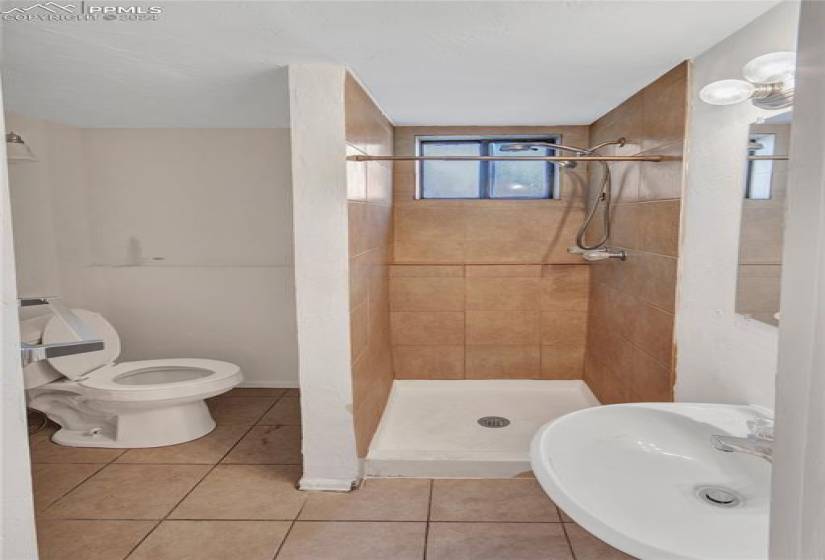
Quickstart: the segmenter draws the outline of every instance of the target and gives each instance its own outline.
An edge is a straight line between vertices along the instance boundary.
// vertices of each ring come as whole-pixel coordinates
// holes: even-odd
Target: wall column
[[[304,471],[300,489],[348,491],[360,477],[361,467],[357,457],[354,431],[350,340],[348,227],[345,147],[344,66],[309,64],[289,66],[296,297],[302,418]]]

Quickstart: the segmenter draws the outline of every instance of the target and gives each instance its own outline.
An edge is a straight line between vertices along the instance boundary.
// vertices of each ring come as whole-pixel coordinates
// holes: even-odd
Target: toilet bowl
[[[99,314],[76,308],[73,312],[104,340],[105,347],[102,351],[60,357],[32,363],[24,368],[28,406],[44,413],[61,427],[52,438],[54,442],[67,446],[82,447],[133,448],[173,445],[202,437],[214,429],[215,424],[204,399],[226,392],[242,381],[242,374],[238,366],[231,363],[206,359],[161,359],[114,363],[120,352],[120,340],[113,326]],[[42,317],[23,321],[22,330],[25,342],[48,344],[73,340],[72,332],[58,316],[45,321]]]

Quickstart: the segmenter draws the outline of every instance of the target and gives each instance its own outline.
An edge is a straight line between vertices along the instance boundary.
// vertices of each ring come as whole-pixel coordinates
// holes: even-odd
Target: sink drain
[[[731,508],[735,507],[741,504],[742,500],[735,492],[725,488],[710,486],[704,486],[697,489],[697,494],[700,499],[705,502],[716,507]]]
[[[497,416],[485,416],[477,420],[478,424],[486,428],[500,428],[508,426],[510,424],[510,420],[506,418]]]

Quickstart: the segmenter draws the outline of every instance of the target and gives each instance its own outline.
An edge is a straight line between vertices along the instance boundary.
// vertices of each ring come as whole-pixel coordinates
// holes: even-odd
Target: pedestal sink
[[[614,547],[641,559],[752,560],[767,558],[770,481],[770,462],[741,452],[729,453],[714,449],[710,442],[713,435],[749,436],[749,425],[770,418],[770,412],[759,407],[713,404],[669,403],[639,403],[594,407],[571,413],[543,426],[535,435],[531,447],[531,463],[538,481],[557,505],[585,529]]]

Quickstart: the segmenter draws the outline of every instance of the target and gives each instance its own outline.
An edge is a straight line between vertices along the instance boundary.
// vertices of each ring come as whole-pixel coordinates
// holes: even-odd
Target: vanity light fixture
[[[766,54],[755,58],[744,66],[742,72],[745,80],[733,79],[720,80],[706,85],[699,93],[700,98],[705,102],[712,105],[732,105],[750,99],[754,106],[764,109],[775,110],[790,107],[793,103],[795,63],[795,52],[781,51]]]
[[[15,161],[37,161],[37,159],[29,146],[24,142],[22,137],[14,132],[12,130],[6,134],[7,159],[12,162]]]

